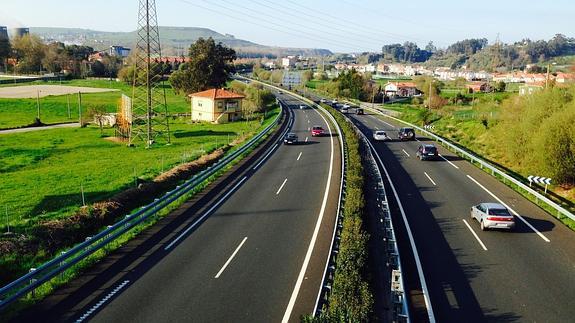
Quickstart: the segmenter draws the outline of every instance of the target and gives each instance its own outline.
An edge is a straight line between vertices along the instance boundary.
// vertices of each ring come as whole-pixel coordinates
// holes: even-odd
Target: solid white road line
[[[267,160],[267,158],[276,150],[274,149],[278,147],[278,144],[275,144],[272,148],[253,168],[253,170],[256,170],[263,162]]]
[[[324,195],[320,211],[309,246],[307,251],[299,274],[282,320],[282,323],[287,323],[289,320],[298,295],[306,273],[319,232],[324,215],[329,195],[329,189],[330,187],[334,164],[334,137],[330,136],[330,148],[331,146],[329,173],[328,172]],[[319,114],[326,124],[328,128],[329,133],[333,133],[329,123],[326,119],[318,110],[314,109],[315,112]]]
[[[450,161],[446,159],[443,155],[439,154],[440,157],[446,161],[455,168],[458,169],[459,169],[459,167]]]
[[[122,289],[131,281],[125,279],[122,283],[109,293],[102,299],[79,318],[74,322],[79,323],[84,321],[91,315],[96,311],[105,303]]]
[[[235,256],[241,248],[248,238],[249,237],[244,237],[244,239],[242,241],[238,246],[233,253],[226,262],[214,278],[217,279],[218,279]]]
[[[169,244],[163,250],[167,250],[174,246],[175,244],[185,236],[200,223],[202,222],[204,218],[208,216],[215,208],[219,207],[220,204],[227,199],[227,197],[236,191],[236,190],[247,178],[245,175],[236,185],[221,198],[217,202],[189,227],[183,232],[179,235]]]
[[[281,185],[276,193],[276,195],[280,195],[279,194],[286,183],[287,182],[287,178],[286,178]]]
[[[429,175],[425,172],[424,171],[425,176],[431,181],[431,183],[435,186],[437,185]]]
[[[499,198],[476,180],[468,174],[467,177],[477,184],[480,187],[508,209],[516,216],[521,220],[536,233],[546,242],[550,242],[550,240],[544,235],[534,227],[526,220],[514,210],[511,208],[506,204]]]
[[[409,158],[410,156],[403,148],[402,150]]]
[[[302,152],[300,152],[297,158],[297,161],[299,161],[302,155]]]
[[[429,296],[429,292],[425,278],[420,258],[408,220],[395,186],[391,180],[391,177],[388,171],[372,143],[369,141],[367,141],[371,148],[374,156],[376,157],[385,174],[388,179],[396,200],[400,209],[400,211],[408,236],[413,253],[416,264],[418,274],[421,284],[423,292],[424,299],[426,306],[427,310],[428,318],[431,323],[435,323],[436,322],[430,297]]]
[[[465,219],[462,219],[465,224],[471,232],[475,238],[479,243],[484,250],[486,251],[488,250],[485,245],[482,241],[469,224]]]

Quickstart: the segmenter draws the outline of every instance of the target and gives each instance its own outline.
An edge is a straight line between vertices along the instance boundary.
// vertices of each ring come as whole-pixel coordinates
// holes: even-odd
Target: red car
[[[324,135],[324,129],[320,126],[313,126],[311,132],[312,136],[320,136]]]

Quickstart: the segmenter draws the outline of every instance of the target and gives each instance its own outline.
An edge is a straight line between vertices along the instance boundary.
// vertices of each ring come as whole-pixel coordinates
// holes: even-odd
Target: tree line
[[[4,39],[0,40],[0,66],[2,70],[13,73],[24,74],[61,73],[74,77],[96,76],[109,77],[115,77],[122,65],[122,61],[120,58],[106,54],[99,60],[92,62],[88,62],[89,56],[95,51],[91,46],[71,45],[66,45],[60,42],[45,43],[44,41],[34,34],[30,34],[12,39]]]
[[[419,48],[417,44],[410,42],[399,44],[386,45],[382,47],[382,60],[386,62],[409,63],[424,63],[429,66],[448,66],[452,68],[458,68],[464,65],[472,69],[492,71],[502,69],[522,68],[529,64],[540,63],[559,56],[575,55],[575,38],[566,36],[562,34],[557,34],[548,41],[542,40],[534,41],[527,38],[511,44],[507,44],[499,42],[489,45],[487,38],[467,39],[453,43],[445,49],[437,49],[431,41],[424,49]]]

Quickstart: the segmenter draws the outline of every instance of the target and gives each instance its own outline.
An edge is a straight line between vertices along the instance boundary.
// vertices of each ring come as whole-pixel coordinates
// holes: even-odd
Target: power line
[[[313,24],[340,31],[350,34],[356,35],[362,38],[362,40],[365,40],[365,34],[363,34],[352,32],[350,28],[346,29],[334,27],[337,26],[342,26],[339,24],[333,24],[324,23],[311,20],[313,21],[307,21]],[[278,9],[255,0],[247,0],[258,5],[278,11],[282,12],[283,14],[298,18],[302,17],[298,15],[291,12],[293,11],[300,11],[296,10],[278,10]],[[313,15],[303,12],[299,13],[308,17],[318,19],[322,19],[321,17]],[[378,47],[380,47],[382,43],[380,39],[370,38],[373,42],[378,44]],[[340,36],[342,35],[337,35]]]
[[[295,22],[285,22],[281,26],[307,35],[311,35],[319,40],[326,41],[324,40],[328,39],[333,43],[339,45],[343,43],[348,45],[356,51],[364,45],[359,43],[342,41],[339,37],[340,35],[332,33],[326,32],[326,33],[334,36],[339,38],[331,38],[324,35],[315,34],[309,31],[309,27]],[[264,12],[259,11],[249,8],[233,3],[230,3],[235,7],[239,7],[249,12],[247,13],[242,13],[246,16],[261,20],[268,23],[278,25],[277,21],[274,21],[252,15],[250,12],[255,12],[268,17],[268,14]],[[228,10],[232,10],[232,8],[221,5],[219,6]],[[299,26],[305,29],[299,30],[292,27],[294,26]],[[209,3],[211,2],[207,0],[202,0]],[[224,2],[229,2],[225,0],[220,0]],[[218,4],[210,3],[216,5]]]
[[[276,24],[273,22],[267,25],[258,23],[252,20],[244,19],[238,17],[233,15],[204,6],[185,0],[181,0],[179,1],[217,14],[221,16],[225,16],[242,22],[247,23],[261,27],[267,29],[290,35],[315,41],[320,41],[344,48],[350,49],[352,51],[358,51],[357,47],[353,46],[342,46],[342,43],[338,42],[333,42],[321,37],[313,37],[306,33],[295,33],[273,27]],[[263,20],[258,17],[247,15],[253,18]],[[231,8],[225,7],[226,9],[231,10]],[[201,0],[205,2],[207,1]]]

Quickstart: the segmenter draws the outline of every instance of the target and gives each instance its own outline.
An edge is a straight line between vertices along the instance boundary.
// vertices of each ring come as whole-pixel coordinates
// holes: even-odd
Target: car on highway
[[[363,115],[364,113],[364,112],[363,108],[356,108],[356,114],[359,115]]]
[[[306,109],[307,109],[307,106],[305,105],[301,105],[300,104],[299,109],[303,109],[301,110]]]
[[[284,138],[284,144],[297,144],[298,142],[298,138],[297,134],[293,133],[287,133],[285,137]]]
[[[415,140],[415,132],[413,128],[403,127],[398,131],[398,139],[401,140]]]
[[[313,126],[311,130],[312,137],[313,136],[320,136],[324,135],[325,131],[322,126]]]
[[[327,100],[323,98],[319,100],[321,101],[319,102],[323,103],[326,103],[327,101]]]
[[[471,218],[476,219],[480,224],[481,230],[485,231],[485,230],[493,228],[504,229],[512,230],[515,226],[515,218],[509,211],[505,206],[499,203],[481,203],[472,207],[470,212]]]
[[[280,90],[279,89],[278,94],[282,94],[284,93]]]
[[[374,140],[378,141],[382,141],[391,140],[391,138],[387,135],[385,131],[380,130],[376,130],[375,132],[374,130],[373,136]]]
[[[416,156],[421,160],[437,159],[439,157],[438,152],[438,150],[436,146],[432,144],[423,144],[418,147],[417,153],[416,151]]]
[[[345,107],[347,106],[345,104],[343,107],[342,105],[341,112],[344,113],[348,113],[349,111],[349,107]]]

